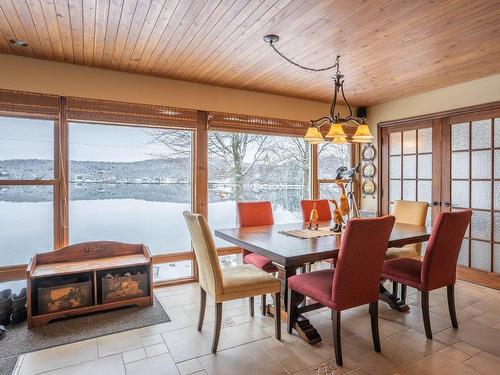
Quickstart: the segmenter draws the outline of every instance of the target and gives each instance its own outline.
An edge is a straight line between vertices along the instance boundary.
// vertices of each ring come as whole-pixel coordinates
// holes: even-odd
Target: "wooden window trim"
[[[189,130],[193,132],[193,148],[192,211],[208,216],[208,161],[207,156],[208,130],[214,130],[295,137],[302,137],[308,126],[307,122],[246,115],[185,109],[179,108],[81,98],[66,97],[8,90],[0,90],[0,115],[8,117],[54,120],[54,178],[45,180],[0,180],[0,185],[52,185],[54,190],[54,249],[60,248],[68,245],[69,239],[68,212],[69,200],[68,196],[69,180],[68,169],[69,163],[68,134],[69,122],[87,122],[105,125],[137,126]],[[193,277],[155,283],[155,285],[168,285],[194,281],[198,278],[196,260],[193,251],[166,253],[153,256],[154,264],[189,260],[193,260]],[[319,193],[317,146],[313,145],[311,149],[310,195],[315,198]],[[11,280],[25,279],[26,264],[0,267],[0,282]],[[220,256],[240,253],[241,249],[236,246],[217,249]],[[351,161],[359,160],[359,148],[355,144],[351,151]]]

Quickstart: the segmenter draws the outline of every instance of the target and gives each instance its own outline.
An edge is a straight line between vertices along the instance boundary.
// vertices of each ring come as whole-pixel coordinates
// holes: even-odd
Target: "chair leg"
[[[253,297],[249,297],[249,312],[251,317],[254,317],[254,297],[252,296]]]
[[[216,311],[215,324],[213,336],[212,349],[212,353],[216,353],[218,345],[220,334],[222,322],[222,303],[217,303],[216,306]]]
[[[287,331],[290,335],[291,334],[295,318],[295,313],[296,301],[298,293],[290,289],[288,289],[288,296],[287,313],[288,317],[287,322]]]
[[[200,307],[198,324],[197,328],[200,332],[202,329],[204,318],[206,306],[206,295],[207,295],[206,291],[202,288],[200,286]]]
[[[426,336],[428,339],[432,339],[432,333],[430,321],[429,306],[429,292],[427,291],[422,291],[421,294],[421,298],[422,312],[424,325]]]
[[[378,302],[374,302],[369,304],[369,310],[371,322],[371,326],[372,334],[374,349],[377,352],[381,352],[378,323]]]
[[[274,315],[275,323],[275,337],[277,340],[281,340],[281,297],[280,292],[276,292],[278,293],[274,293],[273,297],[274,299],[275,317]]]
[[[266,294],[263,294],[261,297],[261,310],[263,316],[264,314],[264,317],[267,313],[266,298]]]
[[[333,327],[333,335],[334,347],[336,359],[336,364],[339,366],[343,366],[342,356],[341,343],[341,323],[340,325],[341,312],[339,311],[333,311],[332,309]]]
[[[458,322],[456,314],[455,304],[454,291],[454,285],[451,285],[447,286],[447,296],[449,312],[453,328],[457,329],[458,327]]]
[[[401,301],[404,303],[406,303],[407,291],[407,286],[403,284],[401,284]]]
[[[394,281],[392,282],[392,286],[393,292],[392,292],[397,298],[398,294],[398,283]]]

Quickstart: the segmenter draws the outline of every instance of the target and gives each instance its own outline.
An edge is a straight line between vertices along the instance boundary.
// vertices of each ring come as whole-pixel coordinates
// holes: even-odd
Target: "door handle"
[[[440,206],[441,203],[438,201],[433,201],[432,204],[432,206]]]
[[[444,204],[443,205],[446,207],[451,207],[451,206],[450,202],[446,201],[442,203]]]

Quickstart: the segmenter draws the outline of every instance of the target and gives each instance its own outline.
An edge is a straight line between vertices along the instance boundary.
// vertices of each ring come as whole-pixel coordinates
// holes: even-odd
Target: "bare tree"
[[[303,195],[306,196],[309,189],[310,167],[310,145],[302,139],[294,137],[292,138],[288,138],[287,141],[276,144],[276,150],[280,159],[283,161],[295,161],[299,165],[302,172],[302,186]]]
[[[210,132],[208,142],[208,152],[210,156],[215,157],[224,164],[220,171],[228,177],[234,178],[235,188],[234,192],[236,201],[240,201],[243,195],[244,179],[254,167],[258,163],[264,160],[267,154],[272,148],[273,142],[271,137],[260,135],[241,133]],[[191,151],[191,137],[184,131],[175,131],[151,130],[150,132],[152,139],[151,143],[157,143],[165,146],[165,151],[152,155],[159,158],[184,157],[190,156]]]

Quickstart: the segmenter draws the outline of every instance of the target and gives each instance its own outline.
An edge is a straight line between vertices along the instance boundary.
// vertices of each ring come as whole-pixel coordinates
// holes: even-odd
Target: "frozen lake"
[[[192,209],[189,203],[155,202],[133,199],[102,199],[100,200],[82,200],[70,201],[69,212],[70,243],[100,240],[113,240],[132,243],[145,243],[153,254],[168,253],[190,250],[189,235],[181,212]],[[0,201],[0,239],[2,258],[2,265],[15,264],[25,264],[34,253],[50,251],[53,247],[53,229],[52,202],[10,202]],[[236,225],[236,214],[235,201],[228,201],[209,203],[209,223],[212,229],[232,227]],[[276,205],[274,212],[276,223],[300,221],[300,213],[288,211]],[[226,242],[215,238],[216,246],[231,246]]]

